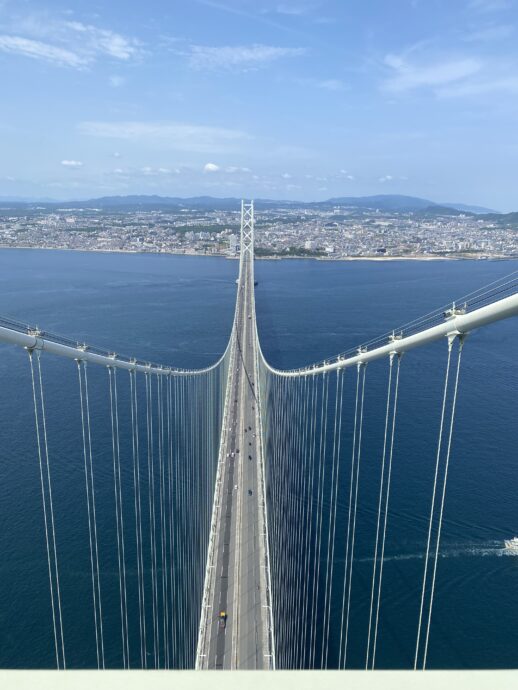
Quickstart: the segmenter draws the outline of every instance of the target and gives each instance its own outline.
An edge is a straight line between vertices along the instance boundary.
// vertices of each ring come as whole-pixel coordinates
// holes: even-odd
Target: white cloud
[[[307,6],[303,5],[295,5],[291,3],[279,3],[275,8],[275,13],[291,16],[301,16],[307,13],[311,8]]]
[[[292,177],[292,175],[288,173],[284,173],[280,176],[284,179],[291,179]]]
[[[336,92],[345,90],[346,86],[341,80],[337,79],[328,79],[324,80],[315,82],[315,86],[322,89],[330,91],[334,91]]]
[[[281,58],[298,56],[304,53],[304,49],[280,47],[258,44],[243,46],[227,46],[217,47],[197,45],[190,46],[189,63],[193,68],[214,70],[221,69],[236,69],[243,70],[261,67]]]
[[[106,138],[145,142],[149,144],[153,142],[172,149],[194,152],[214,152],[227,151],[238,143],[251,138],[244,133],[238,130],[173,122],[149,122],[127,121],[110,122],[96,121],[88,121],[78,124],[79,131],[86,135],[102,138]]]
[[[411,64],[405,58],[394,55],[386,55],[385,64],[393,71],[393,75],[384,83],[384,88],[389,91],[399,92],[422,87],[437,87],[461,81],[481,71],[482,65],[478,60],[471,58],[460,58],[436,62],[424,65]]]
[[[511,0],[471,0],[468,4],[468,8],[482,13],[488,13],[507,9],[512,6]]]
[[[120,60],[127,60],[140,54],[140,43],[134,39],[125,37],[111,30],[104,29],[74,21],[75,22],[64,22],[62,25],[83,38],[84,48],[89,52],[97,54],[104,54]]]
[[[512,77],[496,77],[467,83],[453,87],[448,87],[442,88],[437,91],[437,96],[451,98],[475,96],[498,92],[512,94],[518,94],[518,77],[510,76]]]
[[[125,78],[117,75],[111,75],[109,79],[110,85],[114,87],[115,88],[117,88],[121,86],[126,82]]]
[[[54,20],[46,14],[41,13],[13,19],[9,27],[11,31],[0,36],[0,50],[50,62],[56,65],[72,67],[79,69],[84,68],[102,57],[125,61],[142,55],[141,43],[135,39],[125,37],[113,31],[74,21]]]
[[[225,172],[228,173],[232,174],[237,173],[250,173],[251,171],[250,169],[246,167],[228,166],[225,168]]]
[[[389,182],[393,180],[394,179],[392,175],[384,175],[386,176],[380,177],[378,181],[381,183]]]
[[[18,36],[0,35],[0,50],[7,53],[16,54],[53,63],[62,66],[66,66],[80,68],[84,67],[88,64],[89,60],[69,50],[38,41],[33,40]]]
[[[210,162],[204,165],[203,172],[206,173],[218,172],[220,170],[220,166],[216,165],[218,164],[211,163]]]
[[[66,166],[64,167],[78,168],[83,166],[83,162],[82,161],[66,159],[61,161],[61,165]]]
[[[464,36],[464,40],[467,42],[477,42],[488,43],[490,42],[504,40],[509,37],[514,33],[514,27],[510,25],[495,25],[482,28]]]
[[[148,178],[155,178],[179,174],[180,170],[177,168],[171,169],[173,168],[145,166],[141,168],[125,169],[118,167],[111,172],[116,175],[122,175],[126,177],[139,178],[143,175]]]
[[[173,170],[169,168],[163,167],[154,168],[150,166],[145,166],[139,171],[146,176],[161,176],[166,175],[177,174],[180,172],[177,168]]]
[[[294,82],[304,87],[316,88],[332,92],[337,92],[346,91],[349,87],[341,80],[337,78],[320,79],[310,78],[296,78]]]

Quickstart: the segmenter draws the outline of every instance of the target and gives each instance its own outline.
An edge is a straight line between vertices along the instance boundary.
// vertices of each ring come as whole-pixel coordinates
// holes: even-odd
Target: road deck
[[[210,595],[204,621],[205,630],[198,660],[198,669],[267,669],[271,667],[270,643],[264,531],[264,505],[259,417],[259,408],[256,396],[257,378],[256,364],[255,315],[253,299],[253,275],[251,259],[243,260],[241,277],[238,288],[236,319],[236,345],[232,354],[227,391],[227,427],[220,455],[222,469],[211,576],[209,581]],[[220,620],[220,612],[226,613],[225,625]]]

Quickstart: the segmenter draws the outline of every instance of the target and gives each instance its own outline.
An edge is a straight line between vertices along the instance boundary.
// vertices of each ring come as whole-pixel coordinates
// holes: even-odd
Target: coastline
[[[383,256],[370,256],[372,255],[339,257],[294,255],[286,256],[274,255],[270,256],[256,256],[254,260],[261,261],[308,260],[326,262],[339,262],[360,261],[383,262],[407,261],[497,261],[518,260],[518,256],[483,256],[479,257],[462,255],[440,256],[419,255]],[[38,250],[59,251],[82,252],[108,254],[163,255],[172,256],[184,256],[206,258],[215,258],[229,260],[238,260],[240,255],[231,256],[223,254],[205,254],[197,252],[151,251],[141,251],[129,249],[109,249],[32,246],[0,245],[0,250]]]

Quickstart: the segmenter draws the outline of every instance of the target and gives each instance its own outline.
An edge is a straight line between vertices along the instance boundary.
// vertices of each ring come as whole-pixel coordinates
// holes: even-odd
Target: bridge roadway
[[[225,434],[220,454],[221,472],[219,485],[216,490],[217,517],[214,543],[208,587],[207,603],[202,620],[203,633],[199,640],[197,669],[269,669],[272,662],[269,626],[269,598],[267,589],[264,508],[261,448],[259,425],[259,408],[256,397],[257,386],[253,268],[249,252],[243,260],[237,300],[235,345],[230,364],[227,392],[227,414]],[[220,620],[220,612],[226,612],[225,625]]]

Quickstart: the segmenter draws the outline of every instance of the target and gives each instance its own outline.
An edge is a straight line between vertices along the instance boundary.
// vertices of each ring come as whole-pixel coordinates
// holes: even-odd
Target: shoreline
[[[485,256],[479,257],[459,255],[445,256],[414,255],[390,256],[372,256],[368,255],[362,256],[337,257],[305,256],[299,255],[285,256],[271,255],[273,256],[255,256],[255,260],[260,261],[306,260],[328,262],[368,261],[373,262],[415,261],[503,261],[518,260],[518,256]],[[45,247],[0,245],[0,250],[23,250],[76,252],[110,254],[155,255],[180,256],[206,258],[215,258],[229,260],[239,260],[239,255],[231,256],[220,254],[204,254],[196,252],[150,251],[144,251],[125,249],[95,249],[60,247]]]

